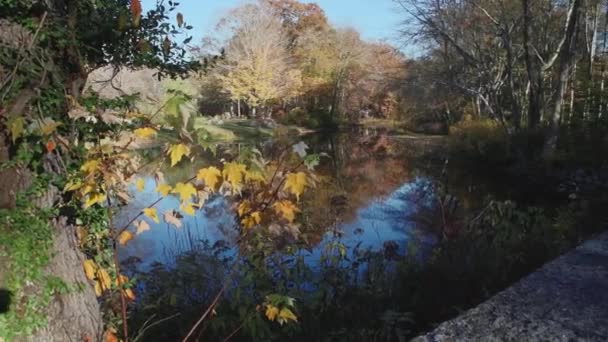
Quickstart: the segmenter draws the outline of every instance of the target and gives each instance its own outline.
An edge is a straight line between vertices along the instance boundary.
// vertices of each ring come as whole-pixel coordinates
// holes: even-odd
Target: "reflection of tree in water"
[[[392,152],[392,141],[386,134],[376,134],[364,135],[357,131],[351,133],[331,135],[324,140],[314,142],[313,146],[320,146],[320,152],[328,153],[329,157],[316,170],[323,180],[322,184],[308,193],[304,204],[306,212],[315,227],[327,227],[338,215],[339,221],[348,222],[356,218],[357,210],[366,206],[373,200],[381,199],[392,193],[409,179],[409,173],[407,160],[401,156]]]

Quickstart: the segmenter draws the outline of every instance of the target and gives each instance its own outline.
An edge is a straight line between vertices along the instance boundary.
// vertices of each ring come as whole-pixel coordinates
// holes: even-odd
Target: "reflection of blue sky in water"
[[[155,260],[170,265],[178,254],[191,250],[201,241],[208,241],[210,245],[222,240],[232,245],[238,235],[235,225],[235,218],[227,201],[220,196],[213,197],[194,217],[185,215],[183,220],[184,227],[177,229],[161,220],[164,212],[179,208],[179,198],[169,195],[156,206],[161,221],[158,225],[151,220],[142,216],[150,225],[151,229],[139,235],[126,246],[121,246],[119,254],[122,260],[133,255],[142,260],[141,268],[148,268]],[[422,206],[428,205],[428,197],[421,196],[432,189],[428,180],[418,179],[404,184],[389,195],[371,200],[365,207],[359,208],[353,220],[339,224],[337,228],[341,235],[340,242],[352,247],[361,242],[360,248],[378,250],[382,249],[385,241],[395,241],[399,245],[400,253],[404,252],[406,244],[414,238],[425,246],[433,245],[434,239],[430,234],[422,232],[407,218]],[[144,192],[134,192],[134,199],[118,218],[118,222],[125,223],[142,209],[159,198],[159,194],[155,192],[156,184],[153,177],[146,177],[146,186]],[[323,246],[334,239],[334,232],[326,232],[322,243],[314,247],[311,254],[305,251],[307,264],[314,268],[319,262]]]
[[[413,240],[422,244],[421,248],[435,244],[435,239],[433,235],[417,229],[415,224],[407,218],[422,206],[428,205],[428,197],[424,195],[426,190],[431,192],[430,181],[421,178],[404,184],[387,196],[383,196],[372,200],[365,206],[357,210],[356,217],[349,222],[345,222],[338,225],[338,229],[341,234],[340,242],[349,247],[354,247],[360,243],[359,248],[364,250],[369,249],[376,251],[381,250],[387,241],[395,241],[399,246],[399,253],[403,254],[408,243]],[[312,267],[319,263],[322,251],[317,246],[306,259],[308,264]],[[321,246],[335,239],[333,232],[326,232]]]
[[[235,223],[234,217],[230,212],[227,201],[220,196],[214,196],[206,204],[203,209],[196,212],[196,216],[184,215],[182,228],[178,228],[163,222],[163,213],[179,208],[179,199],[171,194],[155,206],[161,222],[157,224],[147,217],[140,217],[150,224],[151,229],[137,236],[125,246],[119,247],[119,255],[122,260],[133,255],[142,260],[142,266],[146,267],[156,261],[171,264],[177,254],[191,250],[196,243],[207,240],[212,244],[220,240],[233,241],[237,233],[234,227]],[[145,190],[141,192],[133,191],[134,199],[123,211],[117,221],[124,224],[143,209],[159,198],[160,194],[155,192],[156,184],[153,177],[145,177]]]

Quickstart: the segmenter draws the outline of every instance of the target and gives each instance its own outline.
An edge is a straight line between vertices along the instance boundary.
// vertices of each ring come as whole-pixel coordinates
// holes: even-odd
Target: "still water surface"
[[[317,135],[304,138],[312,152],[328,154],[316,171],[324,178],[323,185],[311,190],[306,200],[302,203],[303,213],[318,228],[316,233],[308,239],[309,247],[305,256],[306,263],[314,268],[324,247],[331,241],[339,240],[348,247],[358,245],[362,249],[379,250],[392,246],[398,246],[398,252],[404,253],[409,241],[415,240],[419,246],[430,247],[435,243],[437,237],[415,218],[419,211],[428,211],[432,204],[435,181],[432,174],[411,167],[411,161],[407,151],[397,151],[395,140],[385,134],[354,130],[328,135]],[[140,261],[137,267],[140,271],[146,271],[154,262],[170,266],[174,261],[176,256],[196,248],[197,244],[203,241],[211,245],[222,243],[232,246],[238,237],[237,222],[229,200],[217,195],[210,199],[202,210],[197,211],[196,216],[185,216],[183,220],[184,228],[177,229],[164,222],[156,224],[150,221],[151,229],[140,235],[119,251],[122,260],[135,258]],[[134,199],[119,215],[119,221],[126,222],[159,197],[154,177],[143,174],[146,189],[142,192],[133,191]],[[160,215],[165,212],[179,207],[179,199],[173,195],[160,202],[156,207]],[[180,170],[166,171],[183,175],[194,174],[194,166],[183,163]],[[267,147],[273,145],[272,141],[252,142]]]

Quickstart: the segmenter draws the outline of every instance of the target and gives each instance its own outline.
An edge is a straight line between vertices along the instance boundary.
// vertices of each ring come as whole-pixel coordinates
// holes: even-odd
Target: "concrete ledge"
[[[550,262],[512,286],[496,295],[485,302],[454,319],[441,324],[433,331],[411,340],[417,342],[446,341],[608,341],[608,233],[604,233],[578,247],[572,251]]]

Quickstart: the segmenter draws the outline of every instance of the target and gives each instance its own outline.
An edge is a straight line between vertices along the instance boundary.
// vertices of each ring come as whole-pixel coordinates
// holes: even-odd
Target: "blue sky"
[[[365,40],[385,40],[398,46],[397,33],[397,27],[401,19],[397,8],[391,0],[319,0],[315,1],[307,0],[302,2],[315,2],[323,8],[331,23],[339,27],[348,26],[356,28]],[[209,33],[213,28],[217,21],[227,10],[245,2],[244,0],[177,0],[180,4],[179,11],[183,13],[187,22],[194,27],[193,34],[195,42],[200,42],[200,38]],[[149,8],[155,4],[157,0],[143,0],[144,7]]]

